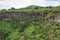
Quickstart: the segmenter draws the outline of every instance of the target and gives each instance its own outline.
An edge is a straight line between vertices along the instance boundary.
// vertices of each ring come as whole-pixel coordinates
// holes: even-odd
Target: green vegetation
[[[54,18],[55,16],[54,16],[55,14],[58,15],[60,13],[60,7],[52,7],[50,6],[50,7],[39,7],[39,6],[31,5],[31,6],[25,8],[21,8],[21,9],[16,9],[12,7],[11,9],[7,10],[5,8],[4,10],[0,10],[0,14],[2,14],[0,15],[1,17],[0,17],[0,40],[60,40],[60,23],[59,22],[55,22],[55,21],[49,21],[49,18],[51,20],[50,18],[52,18],[54,20]],[[16,17],[16,14],[14,18],[14,15],[12,15],[12,18],[8,20],[2,20],[2,19],[5,19],[5,15],[6,15],[5,13],[7,13],[7,16],[9,13],[14,14],[17,13],[18,14],[17,16],[20,14],[20,16],[19,16],[20,18],[17,19],[17,18],[15,18]],[[3,15],[3,17],[1,15]],[[4,12],[4,15],[3,15]],[[24,15],[26,15],[24,16]],[[1,18],[2,17],[2,19]],[[23,15],[22,14],[23,14]],[[22,16],[21,15],[22,15]],[[20,16],[21,16],[21,17]],[[7,18],[7,17],[6,18]]]

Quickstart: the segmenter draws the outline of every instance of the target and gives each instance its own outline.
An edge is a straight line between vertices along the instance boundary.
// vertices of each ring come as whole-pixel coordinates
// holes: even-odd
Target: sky
[[[0,9],[8,9],[12,7],[19,8],[28,7],[26,6],[32,5],[45,6],[56,6],[60,5],[60,0],[0,0]]]

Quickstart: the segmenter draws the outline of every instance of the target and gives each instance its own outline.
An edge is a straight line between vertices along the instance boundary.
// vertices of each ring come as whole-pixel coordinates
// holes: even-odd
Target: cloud
[[[45,0],[34,0],[36,1],[32,0],[34,1],[32,3],[36,5],[45,6],[56,6],[60,5],[60,1],[56,0],[55,1],[49,0],[51,1]]]
[[[0,0],[0,9],[2,9],[6,8],[7,9],[13,7],[18,8],[25,7],[30,5],[34,5],[45,6],[56,6],[60,5],[60,1],[58,0],[53,1],[55,0],[51,1],[53,0]]]
[[[0,0],[0,9],[2,9],[6,8],[7,9],[13,7],[18,8],[25,7],[29,5],[31,5],[31,4],[30,0]]]
[[[60,0],[44,0],[47,1],[60,1]]]
[[[60,4],[60,0],[49,0],[51,1],[46,1],[47,6],[59,6]]]

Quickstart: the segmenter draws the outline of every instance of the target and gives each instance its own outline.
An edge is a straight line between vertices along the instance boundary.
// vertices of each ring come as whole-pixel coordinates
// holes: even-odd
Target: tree
[[[13,7],[11,7],[11,10],[15,10],[15,8]]]
[[[52,8],[52,6],[47,6],[47,8]]]
[[[38,9],[40,7],[35,7],[35,9]]]
[[[1,9],[2,11],[6,11],[6,9]]]

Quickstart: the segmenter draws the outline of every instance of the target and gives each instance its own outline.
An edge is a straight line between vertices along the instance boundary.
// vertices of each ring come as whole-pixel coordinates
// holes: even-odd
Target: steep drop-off
[[[60,33],[60,24],[53,20],[58,20],[60,16],[59,13],[54,14],[56,13],[50,13],[51,11],[50,12],[46,10],[44,11],[40,12],[36,11],[38,12],[34,11],[28,12],[0,12],[0,40],[58,40],[56,39],[60,40],[59,39],[60,34],[59,36]]]

